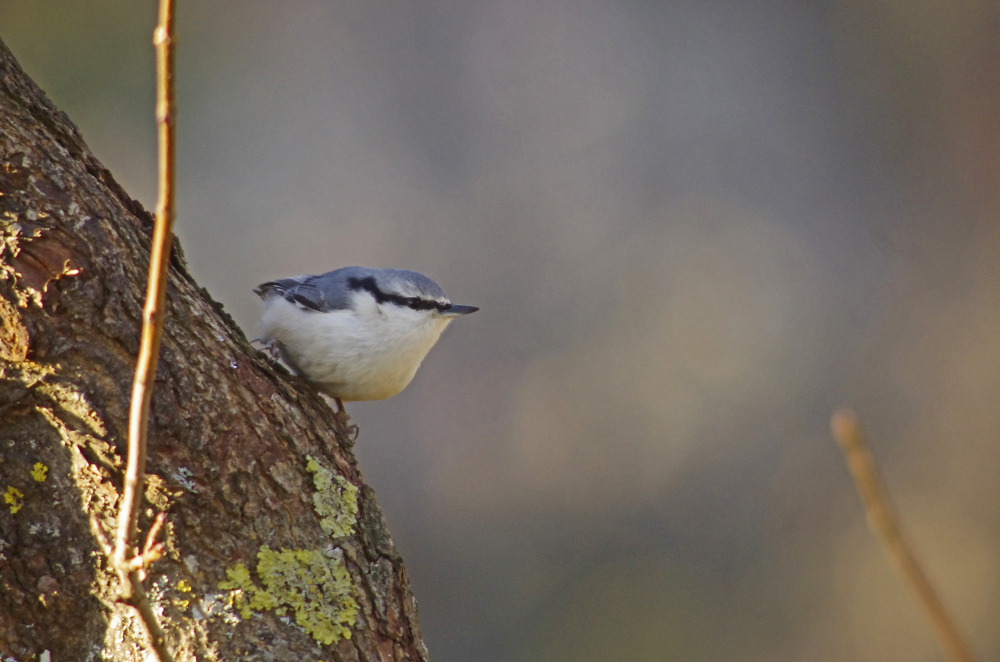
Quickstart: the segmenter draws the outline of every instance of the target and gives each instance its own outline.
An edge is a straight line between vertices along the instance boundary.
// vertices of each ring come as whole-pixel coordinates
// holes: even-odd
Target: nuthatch
[[[452,304],[441,288],[429,278],[413,271],[392,269],[373,269],[354,266],[338,269],[318,276],[308,275],[267,282],[253,290],[262,298],[261,340],[276,348],[285,362],[320,391],[336,400],[342,410],[342,401],[376,400],[388,398],[398,393],[409,384],[424,358],[453,318],[476,312],[478,307]]]

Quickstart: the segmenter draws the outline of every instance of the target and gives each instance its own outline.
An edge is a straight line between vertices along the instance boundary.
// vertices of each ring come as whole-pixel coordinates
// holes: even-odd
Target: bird
[[[452,320],[476,312],[479,307],[453,304],[440,286],[428,277],[410,270],[349,266],[318,275],[306,275],[265,282],[253,290],[261,299],[260,340],[291,368],[319,391],[335,401],[339,413],[344,412],[343,402],[379,400],[398,394],[410,383],[426,355]]]

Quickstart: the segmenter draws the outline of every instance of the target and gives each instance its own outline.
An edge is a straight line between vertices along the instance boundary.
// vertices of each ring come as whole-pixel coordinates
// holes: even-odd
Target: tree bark
[[[176,241],[169,276],[167,314],[151,410],[147,485],[140,529],[145,532],[157,511],[167,512],[167,555],[153,566],[145,583],[177,660],[428,660],[405,567],[397,554],[372,490],[365,485],[348,439],[322,397],[253,349],[233,321],[190,276]],[[142,629],[130,607],[116,602],[117,580],[99,549],[87,518],[93,513],[112,532],[123,480],[131,383],[138,343],[153,219],[130,198],[89,151],[76,128],[22,71],[4,44],[0,45],[0,488],[0,660],[70,660],[145,660]]]

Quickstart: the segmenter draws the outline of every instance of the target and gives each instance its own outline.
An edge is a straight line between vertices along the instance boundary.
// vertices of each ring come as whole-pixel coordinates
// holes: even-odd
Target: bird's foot
[[[265,342],[264,340],[258,338],[250,341],[251,345],[259,345],[260,347],[259,352],[264,354],[267,359],[273,364],[281,363],[280,362],[282,358],[280,345],[278,341],[274,339]]]
[[[345,438],[352,447],[355,442],[359,433],[359,426],[349,424],[351,418],[344,407],[342,400],[339,398],[333,398],[337,408],[334,415],[339,431],[343,433]]]

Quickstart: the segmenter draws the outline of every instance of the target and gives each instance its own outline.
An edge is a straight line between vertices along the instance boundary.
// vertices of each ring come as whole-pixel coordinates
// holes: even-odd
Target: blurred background
[[[457,301],[483,310],[452,325],[408,389],[389,401],[348,406],[363,431],[355,449],[409,567],[428,644],[436,662],[583,662],[615,660],[866,661],[942,659],[919,610],[872,538],[827,421],[838,405],[857,408],[918,552],[981,659],[1000,659],[1000,185],[1000,5],[984,0],[844,0],[818,3],[799,0],[428,0],[422,3],[218,0],[179,3],[179,234],[193,273],[254,338],[258,282],[354,264],[409,268],[429,274]],[[5,0],[0,6],[0,36],[129,192],[151,210],[155,202],[153,0]]]

